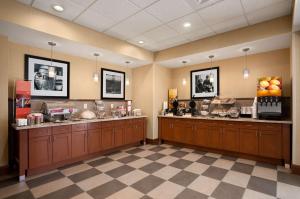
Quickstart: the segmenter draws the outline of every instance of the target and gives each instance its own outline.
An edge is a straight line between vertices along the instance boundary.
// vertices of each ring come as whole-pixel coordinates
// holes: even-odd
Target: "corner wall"
[[[7,165],[8,153],[8,139],[7,141],[8,135],[8,103],[7,105],[8,99],[8,48],[9,44],[8,43],[8,39],[5,37],[0,36],[0,92],[1,90],[0,100],[1,104],[0,109],[0,167],[3,166]]]
[[[300,31],[299,31],[292,34],[292,39],[291,60],[292,60],[291,67],[292,81],[293,89],[292,87],[293,105],[293,131],[292,160],[292,164],[295,165],[300,166],[300,111],[300,59]]]

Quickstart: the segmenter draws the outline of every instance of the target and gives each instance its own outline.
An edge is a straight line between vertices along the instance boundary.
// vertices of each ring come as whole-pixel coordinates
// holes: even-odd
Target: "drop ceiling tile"
[[[85,11],[77,18],[76,18],[74,22],[87,27],[95,30],[101,32],[110,27],[115,23],[114,21],[104,16],[92,9],[89,9]]]
[[[192,12],[193,10],[185,1],[181,0],[161,0],[145,9],[146,11],[159,19],[164,22],[168,22],[172,20],[183,16]]]
[[[232,19],[222,22],[218,24],[216,24],[210,27],[217,33],[222,33],[236,29],[247,26],[248,25],[247,22],[246,18],[242,15],[243,16],[236,17]]]
[[[283,16],[288,15],[291,13],[291,5],[290,7],[291,0],[288,0],[289,3],[286,1],[281,2],[256,11],[251,13],[248,13],[246,16],[250,24],[254,24],[269,20],[271,20],[271,19]]]
[[[120,23],[105,32],[109,33],[108,34],[111,32],[117,33],[124,36],[126,38],[132,38],[155,27],[160,26],[161,22],[149,14],[143,11],[142,11],[132,16]]]
[[[209,7],[199,10],[198,13],[202,18],[206,24],[210,25],[214,25],[215,24],[220,23],[229,19],[243,15],[243,9],[240,0],[224,0]]]
[[[214,35],[216,34],[210,29],[212,28],[201,28],[199,29],[198,29],[189,33],[184,34],[183,36],[190,41],[194,41],[200,39]]]
[[[116,22],[123,20],[131,15],[135,14],[139,9],[136,5],[131,2],[127,0],[99,0],[95,2],[89,9],[92,9],[96,11],[102,15]]]
[[[192,14],[187,15],[183,17],[173,21],[167,24],[167,25],[175,30],[180,33],[184,33],[193,31],[198,29],[201,28],[207,27],[207,26],[203,21],[200,16],[196,13],[192,13]],[[191,23],[191,27],[185,27],[182,25],[186,22],[187,22]]]
[[[126,41],[134,45],[140,46],[140,47],[144,48],[148,46],[151,46],[152,47],[156,45],[156,42],[155,42],[144,36],[140,35],[141,36],[138,36],[128,40]],[[143,41],[144,42],[143,44],[139,44],[139,41]]]
[[[150,31],[143,34],[143,36],[154,42],[159,42],[173,37],[179,34],[174,30],[170,28],[167,26],[161,26],[159,27],[154,29]]]
[[[138,7],[143,8],[144,8],[150,5],[155,2],[160,1],[158,0],[129,0],[132,2],[138,6]]]
[[[196,10],[202,9],[208,7],[209,7],[219,2],[224,1],[222,0],[201,0],[203,1],[195,0],[185,0],[190,6]]]
[[[68,20],[72,20],[76,17],[86,8],[94,1],[92,0],[87,0],[83,1],[75,0],[35,0],[32,6],[36,8],[44,11],[49,13],[63,18]],[[62,6],[64,7],[64,11],[62,12],[58,12],[53,9],[52,6],[57,4]]]
[[[288,0],[241,0],[241,1],[246,13],[253,12],[262,8],[268,7],[268,6],[279,3],[280,2],[284,2],[289,3]]]
[[[19,2],[23,4],[30,5],[31,5],[31,4],[33,0],[16,0]]]

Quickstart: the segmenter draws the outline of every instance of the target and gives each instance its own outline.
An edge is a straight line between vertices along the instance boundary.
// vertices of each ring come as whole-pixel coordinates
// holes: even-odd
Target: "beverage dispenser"
[[[282,115],[282,81],[281,77],[263,77],[258,80],[257,91],[257,112],[258,118],[263,119],[281,119]]]

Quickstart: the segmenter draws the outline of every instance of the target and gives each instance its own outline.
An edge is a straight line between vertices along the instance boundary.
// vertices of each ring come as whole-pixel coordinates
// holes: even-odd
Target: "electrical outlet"
[[[84,104],[83,108],[84,106],[84,109],[87,109],[87,104]]]

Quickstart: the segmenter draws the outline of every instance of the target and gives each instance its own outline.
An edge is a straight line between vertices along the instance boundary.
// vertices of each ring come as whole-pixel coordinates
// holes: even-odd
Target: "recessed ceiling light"
[[[182,25],[186,28],[191,27],[191,23],[190,22],[186,22]]]
[[[59,12],[63,12],[64,10],[63,6],[59,5],[53,5],[52,7],[55,11]]]
[[[140,44],[143,44],[145,42],[141,40],[137,42]]]

